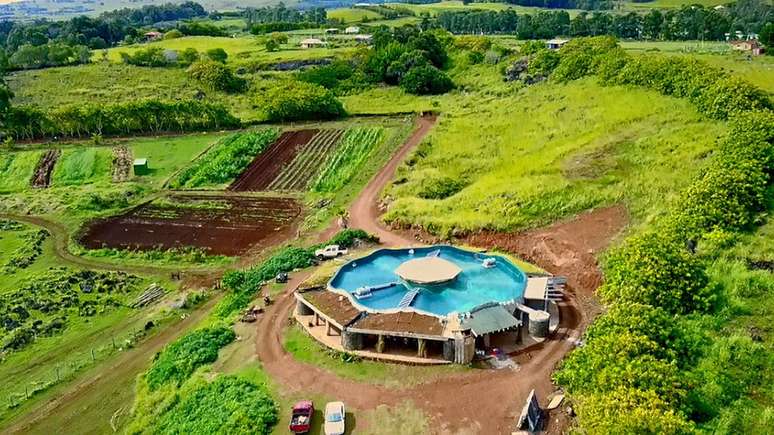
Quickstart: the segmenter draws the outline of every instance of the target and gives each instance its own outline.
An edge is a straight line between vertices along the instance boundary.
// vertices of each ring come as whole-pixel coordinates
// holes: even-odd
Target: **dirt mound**
[[[57,149],[53,149],[47,151],[41,158],[38,163],[31,181],[31,186],[35,188],[45,188],[50,185],[51,177],[56,162],[61,154],[61,150]]]
[[[628,214],[623,206],[616,206],[583,213],[574,218],[560,222],[547,227],[517,233],[485,232],[474,233],[465,238],[465,242],[471,245],[491,249],[499,249],[516,254],[554,274],[563,275],[568,278],[568,284],[574,289],[589,293],[594,291],[601,283],[602,277],[597,264],[596,255],[610,243],[628,223]]]
[[[79,240],[86,247],[94,249],[102,247],[143,250],[194,247],[203,249],[209,253],[232,256],[242,254],[259,244],[267,245],[286,238],[293,234],[293,227],[301,212],[301,205],[293,198],[200,195],[172,195],[165,202],[143,204],[123,214],[89,223]]]
[[[293,160],[301,148],[308,143],[319,131],[315,129],[285,132],[264,151],[255,158],[246,169],[227,189],[233,191],[258,191],[267,189],[273,180],[282,172],[283,168]]]
[[[112,178],[113,182],[122,182],[128,180],[130,176],[133,162],[132,154],[129,148],[125,145],[119,145],[112,148],[113,159],[112,162]]]

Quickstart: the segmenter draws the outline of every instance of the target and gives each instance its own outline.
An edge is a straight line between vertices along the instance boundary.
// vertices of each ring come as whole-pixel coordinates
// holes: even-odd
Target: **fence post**
[[[94,350],[94,348],[91,348],[91,354],[93,362],[96,360]]]
[[[116,349],[115,338],[116,337],[111,337],[112,341],[112,346],[114,350]]]

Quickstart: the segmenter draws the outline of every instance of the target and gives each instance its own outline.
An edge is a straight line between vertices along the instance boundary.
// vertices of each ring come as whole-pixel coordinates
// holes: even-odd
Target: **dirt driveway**
[[[628,222],[627,214],[621,206],[589,212],[546,228],[514,234],[480,233],[465,242],[484,247],[498,247],[525,257],[551,272],[567,276],[571,289],[567,300],[561,307],[560,333],[551,340],[523,352],[516,357],[521,370],[477,370],[445,377],[413,388],[395,389],[343,379],[325,370],[297,361],[282,348],[282,334],[294,305],[293,291],[306,278],[305,274],[294,276],[286,291],[257,323],[256,354],[271,377],[288,391],[337,397],[356,409],[369,410],[383,404],[395,406],[410,399],[434,419],[435,433],[456,433],[509,434],[527,395],[533,387],[542,398],[554,390],[550,377],[556,365],[573,346],[569,339],[579,337],[595,310],[586,302],[601,280],[594,254],[605,248]],[[417,128],[398,153],[373,179],[350,208],[351,226],[378,235],[384,246],[403,246],[416,243],[409,233],[392,231],[381,224],[376,204],[380,193],[404,158],[422,139],[436,122],[433,116],[418,119]]]

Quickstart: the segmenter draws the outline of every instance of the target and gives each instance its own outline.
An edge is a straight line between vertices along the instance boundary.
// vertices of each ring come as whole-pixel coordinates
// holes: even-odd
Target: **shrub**
[[[538,74],[544,76],[548,76],[559,64],[561,58],[559,54],[554,50],[543,49],[535,53],[529,60],[529,72],[532,74]]]
[[[531,40],[526,42],[519,47],[519,54],[526,56],[532,55],[538,52],[547,48],[545,42],[537,40]]]
[[[417,196],[424,199],[444,199],[454,195],[463,189],[466,185],[465,181],[455,179],[448,177],[431,177],[423,181]]]
[[[337,89],[341,81],[349,78],[353,75],[355,71],[351,64],[345,61],[335,61],[330,64],[319,66],[301,71],[298,75],[298,79],[304,82],[315,84],[331,90]]]
[[[424,66],[420,66],[410,69],[400,81],[400,86],[407,92],[418,95],[435,94],[441,94],[449,91],[455,87],[452,81],[443,71],[429,65]]]
[[[683,243],[654,232],[629,238],[623,246],[612,250],[605,262],[605,283],[598,291],[607,302],[629,302],[646,304],[662,308],[669,313],[687,313],[695,311],[707,311],[714,305],[716,297],[713,290],[707,286],[708,279],[699,260],[689,253]]]
[[[553,74],[553,78],[559,81],[566,81],[578,79],[584,76],[595,73],[597,68],[602,60],[603,55],[617,48],[617,43],[614,37],[606,36],[597,36],[599,37],[581,38],[573,39],[566,43],[559,51],[561,59]]]
[[[590,435],[623,434],[690,434],[694,433],[693,425],[680,413],[674,410],[671,405],[659,397],[655,392],[630,388],[621,388],[615,391],[586,395],[579,398],[577,410],[581,427]]]
[[[209,89],[214,90],[228,92],[241,92],[245,90],[247,82],[243,79],[234,75],[230,68],[221,63],[212,61],[201,61],[193,64],[187,71],[189,77]]]
[[[190,47],[185,49],[178,54],[178,63],[181,65],[190,65],[200,60],[200,53],[194,48]]]
[[[177,403],[156,422],[154,430],[159,433],[194,433],[269,434],[278,421],[278,408],[265,386],[259,385],[237,376],[227,375],[219,375],[211,382],[202,381],[183,395]]]
[[[206,51],[206,56],[211,60],[216,62],[225,63],[228,57],[227,53],[224,49],[220,48],[214,48]]]
[[[186,335],[167,346],[155,356],[154,361],[145,376],[149,389],[153,391],[166,384],[171,383],[179,386],[190,377],[195,370],[202,365],[214,362],[217,358],[219,349],[235,339],[235,333],[231,328],[223,327],[211,327],[197,330]]]
[[[292,82],[270,89],[266,94],[263,104],[267,119],[271,121],[322,120],[334,119],[345,115],[346,113],[340,101],[336,99],[332,92],[320,86],[303,82]]]
[[[164,34],[163,39],[168,40],[180,38],[184,36],[182,32],[180,30],[176,29],[172,29]]]
[[[137,50],[132,53],[121,52],[120,55],[123,62],[131,65],[151,67],[161,67],[168,66],[172,61],[168,59],[163,48],[159,47],[147,47],[149,48]]]

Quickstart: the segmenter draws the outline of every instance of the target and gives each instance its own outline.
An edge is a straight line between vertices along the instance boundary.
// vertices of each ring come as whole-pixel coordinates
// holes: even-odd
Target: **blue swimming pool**
[[[406,294],[414,289],[420,289],[409,307],[440,316],[445,316],[452,312],[462,313],[486,302],[504,302],[521,298],[526,285],[526,275],[515,265],[503,257],[495,255],[477,253],[449,246],[434,246],[432,247],[394,250],[384,249],[345,264],[336,274],[329,283],[330,287],[348,292],[353,301],[373,310],[385,310],[399,308],[399,304]],[[395,274],[395,269],[408,260],[429,256],[437,256],[459,267],[461,271],[454,280],[444,283],[429,285],[410,284]],[[486,258],[495,258],[494,267],[484,267],[483,263]],[[356,297],[359,288],[361,293],[367,293],[366,297]],[[383,288],[388,282],[397,284]],[[374,289],[365,292],[362,289]]]

